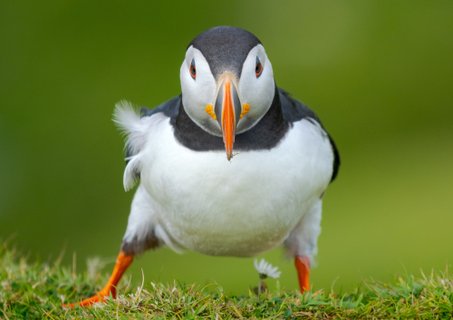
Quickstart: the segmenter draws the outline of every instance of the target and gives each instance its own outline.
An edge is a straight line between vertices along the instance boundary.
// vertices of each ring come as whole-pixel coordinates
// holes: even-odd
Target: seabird
[[[221,26],[210,29],[197,36],[188,46],[180,71],[181,94],[153,109],[142,108],[138,114],[129,102],[122,101],[116,106],[114,119],[126,135],[127,163],[124,174],[124,188],[129,190],[138,184],[132,203],[127,227],[112,274],[104,288],[90,298],[68,306],[86,306],[103,300],[108,296],[116,297],[116,286],[136,255],[165,245],[176,251],[190,250],[213,256],[250,257],[282,245],[294,259],[301,293],[310,289],[309,272],[317,251],[317,243],[320,227],[323,196],[328,186],[336,177],[340,162],[336,145],[313,111],[276,86],[271,63],[260,40],[250,32],[236,27]]]

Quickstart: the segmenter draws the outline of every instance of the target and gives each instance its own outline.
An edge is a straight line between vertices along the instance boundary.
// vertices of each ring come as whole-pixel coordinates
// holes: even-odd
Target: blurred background
[[[97,256],[108,262],[103,271],[110,274],[125,228],[133,192],[125,193],[122,186],[123,161],[123,140],[111,120],[114,104],[121,99],[152,107],[180,93],[179,70],[189,40],[204,30],[217,25],[233,25],[249,29],[261,39],[273,64],[277,83],[316,111],[336,141],[343,159],[339,176],[326,193],[317,267],[312,272],[314,289],[346,290],[366,279],[389,280],[396,274],[445,269],[453,260],[453,2],[449,1],[248,1],[231,0],[227,2],[197,1],[160,4],[147,1],[1,1],[0,6],[0,235],[31,257],[50,262],[64,252],[64,263],[70,266],[75,252],[79,272],[85,271],[87,258]],[[147,281],[217,282],[229,293],[246,293],[258,280],[251,258],[214,258],[192,253],[178,255],[166,249],[146,253],[137,260],[129,273],[134,283],[141,282],[141,268]],[[283,270],[280,286],[289,291],[298,287],[293,262],[285,258],[280,248],[262,256]]]

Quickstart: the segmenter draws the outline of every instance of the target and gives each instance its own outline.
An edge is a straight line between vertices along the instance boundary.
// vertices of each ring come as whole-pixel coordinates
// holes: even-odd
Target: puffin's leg
[[[312,265],[313,259],[317,252],[317,241],[320,231],[322,201],[320,198],[305,214],[296,226],[291,232],[284,244],[289,254],[294,257],[294,261],[297,272],[299,285],[301,293],[310,290],[310,282],[309,278],[311,265]]]
[[[124,273],[133,261],[133,255],[130,255],[121,250],[116,260],[115,266],[109,279],[104,288],[91,297],[83,300],[81,302],[69,304],[63,306],[72,308],[76,306],[87,306],[91,305],[95,303],[104,301],[107,297],[111,295],[115,298],[116,296],[116,287],[118,284]]]
[[[122,276],[132,262],[134,257],[148,249],[157,248],[161,243],[155,233],[155,217],[151,199],[143,187],[139,186],[136,192],[131,206],[131,210],[128,221],[128,225],[122,243],[121,250],[118,256],[112,273],[106,285],[97,293],[91,297],[80,302],[64,305],[65,307],[88,306],[97,302],[101,302],[111,295],[116,298],[116,288]]]
[[[298,280],[301,293],[310,290],[310,282],[309,278],[310,272],[310,259],[306,256],[296,256],[294,260],[298,276]]]

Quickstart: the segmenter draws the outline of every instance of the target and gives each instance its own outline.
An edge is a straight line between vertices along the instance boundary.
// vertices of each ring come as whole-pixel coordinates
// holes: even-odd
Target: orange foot
[[[107,286],[91,297],[83,300],[79,302],[75,303],[64,304],[63,307],[66,308],[73,308],[77,306],[89,306],[95,303],[102,302],[104,302],[111,294],[113,298],[116,298],[116,290],[114,287],[110,288],[107,288]]]
[[[309,290],[310,288],[309,273],[310,275],[310,261],[308,257],[306,256],[296,256],[295,259],[295,264],[298,276],[299,285],[301,293],[305,293],[304,292]]]
[[[117,258],[112,274],[105,287],[92,297],[88,298],[76,303],[64,304],[63,307],[69,308],[73,308],[77,306],[89,306],[95,303],[100,302],[104,302],[110,295],[114,298],[116,298],[116,287],[122,276],[133,260],[133,255],[128,255],[122,251],[121,251]]]

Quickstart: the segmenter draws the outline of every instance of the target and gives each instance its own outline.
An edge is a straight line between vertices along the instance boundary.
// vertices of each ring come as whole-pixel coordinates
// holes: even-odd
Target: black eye
[[[262,74],[263,68],[263,67],[258,57],[256,57],[255,76],[256,75],[257,79]]]
[[[192,59],[189,69],[189,71],[191,76],[195,81],[196,77],[196,69],[194,59]]]

